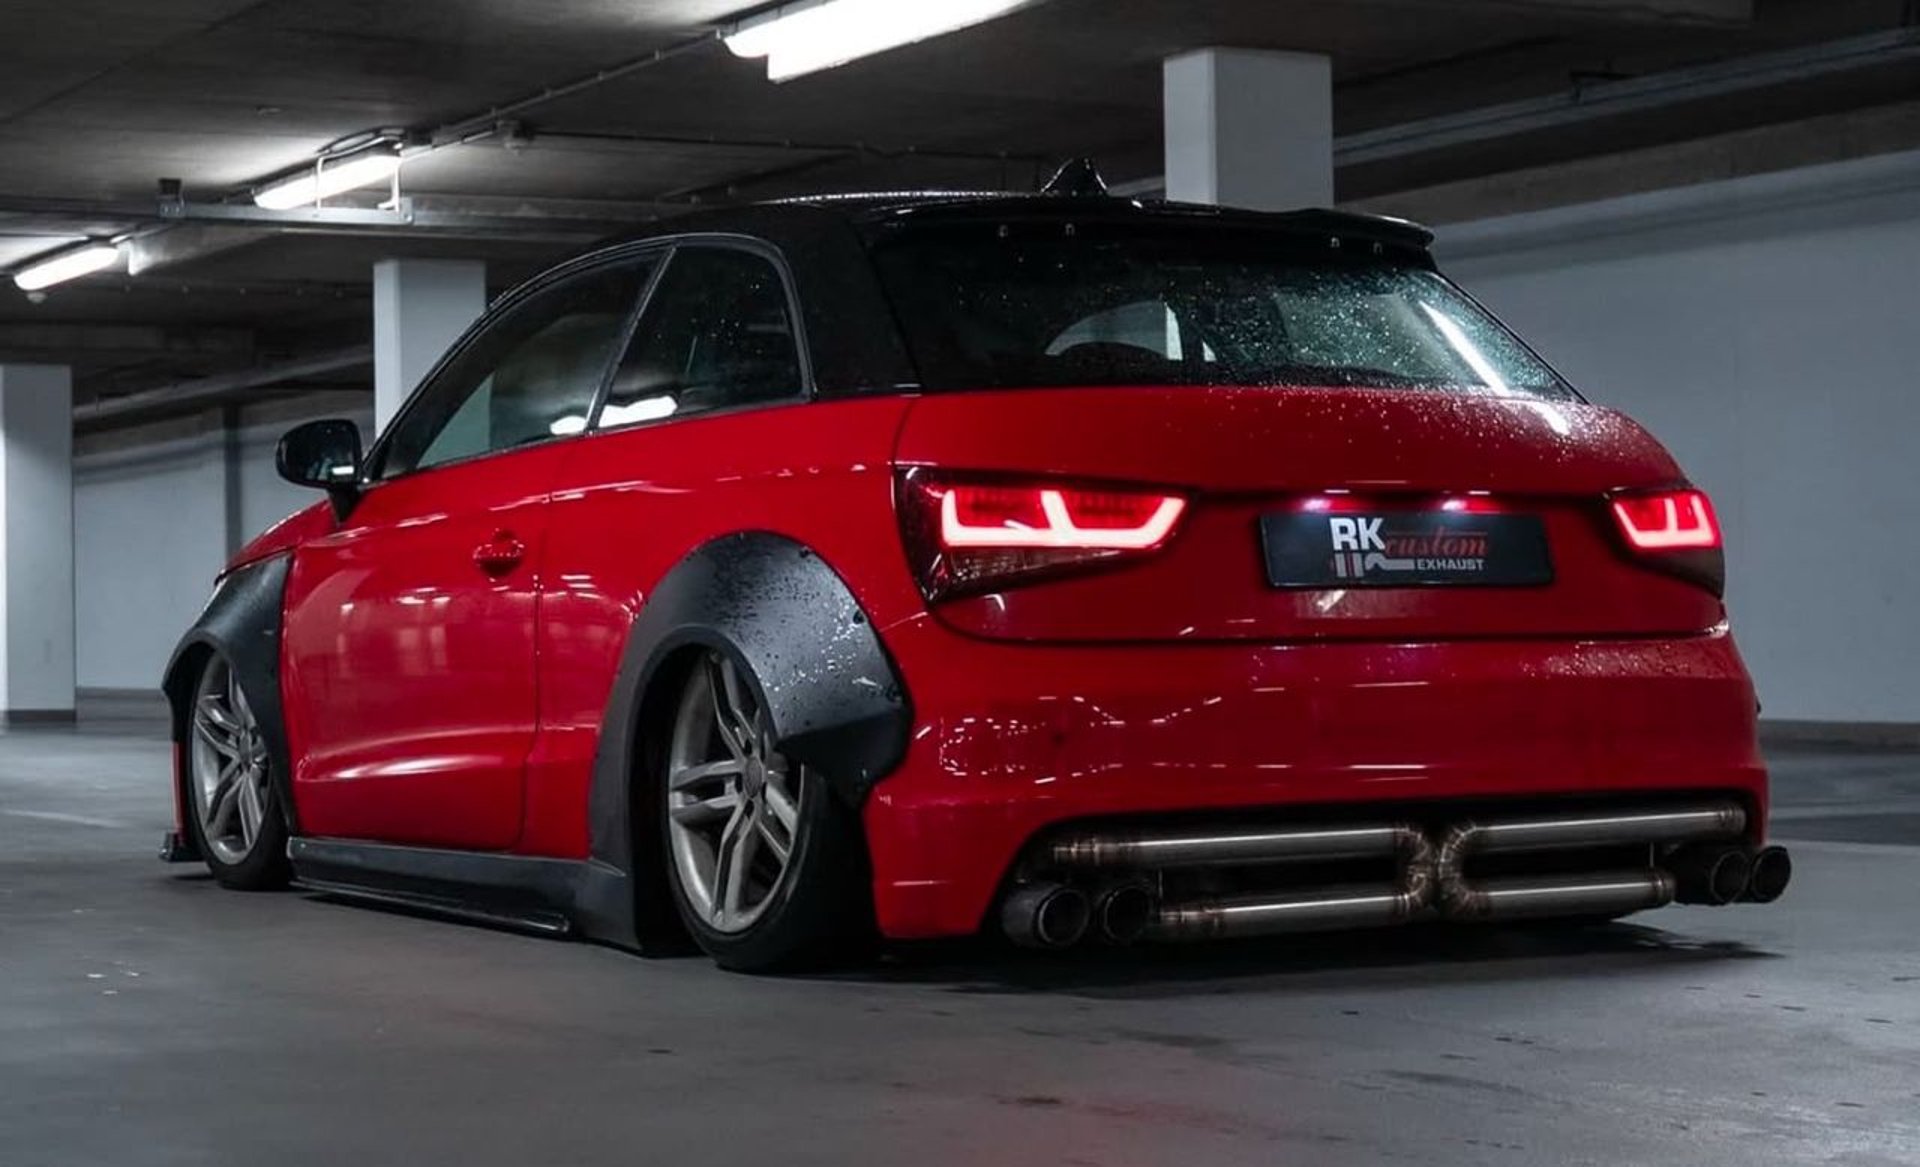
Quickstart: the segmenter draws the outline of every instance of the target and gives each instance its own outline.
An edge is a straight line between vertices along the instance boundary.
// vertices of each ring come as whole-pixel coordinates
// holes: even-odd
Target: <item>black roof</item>
[[[1282,212],[1264,212],[1199,204],[1108,196],[1074,197],[1040,194],[1010,194],[951,192],[822,196],[793,201],[815,206],[844,207],[855,216],[873,222],[889,219],[1015,217],[1070,217],[1080,220],[1209,222],[1231,227],[1285,229],[1373,238],[1423,248],[1432,244],[1433,232],[1419,224],[1393,217],[1311,208]]]
[[[1390,218],[1314,209],[1274,213],[1106,196],[916,192],[912,193],[823,196],[702,211],[649,224],[645,229],[604,244],[530,282],[530,288],[607,254],[661,240],[701,236],[745,237],[774,248],[786,272],[806,331],[814,381],[820,394],[838,394],[918,385],[919,377],[896,325],[893,309],[869,254],[875,236],[898,229],[1015,221],[1189,227],[1291,233],[1306,243],[1356,256],[1376,256],[1431,269],[1431,233],[1418,225]]]
[[[917,191],[808,196],[700,212],[655,223],[625,238],[621,242],[686,233],[759,233],[771,228],[804,229],[807,222],[834,220],[861,228],[897,223],[962,222],[1001,218],[1153,223],[1211,224],[1230,229],[1275,230],[1328,235],[1425,252],[1433,242],[1433,233],[1423,225],[1392,217],[1313,208],[1282,212],[1263,212],[1206,205],[1110,196],[1084,197],[1021,193]]]

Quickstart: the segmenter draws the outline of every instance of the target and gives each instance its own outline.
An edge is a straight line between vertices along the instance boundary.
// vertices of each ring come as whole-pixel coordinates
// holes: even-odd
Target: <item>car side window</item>
[[[589,413],[654,261],[639,259],[580,273],[533,295],[492,325],[445,366],[398,421],[381,458],[378,475],[385,478],[585,430]]]
[[[767,257],[742,249],[693,245],[681,247],[673,254],[613,380],[595,428],[608,428],[713,410],[793,398],[804,389],[804,378],[788,295],[778,269]]]

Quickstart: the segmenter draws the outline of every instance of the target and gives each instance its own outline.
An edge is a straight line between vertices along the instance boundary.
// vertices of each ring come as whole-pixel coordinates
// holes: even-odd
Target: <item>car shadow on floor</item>
[[[1671,976],[1689,969],[1733,962],[1779,959],[1783,954],[1737,941],[1707,939],[1635,922],[1578,926],[1544,923],[1471,926],[1424,924],[1394,928],[1178,945],[1105,946],[1091,943],[1057,953],[1018,949],[999,937],[892,944],[828,970],[788,974],[792,980],[853,984],[911,984],[970,994],[1074,994],[1118,999],[1186,996],[1199,993],[1337,989],[1344,987],[1471,985],[1591,976]],[[419,906],[296,887],[295,893],[315,903],[525,936],[527,931],[500,922],[453,916]],[[690,944],[658,943],[644,959],[706,959]]]
[[[1119,998],[1187,995],[1195,991],[1310,989],[1408,984],[1482,984],[1574,976],[1669,975],[1688,968],[1727,962],[1778,959],[1780,954],[1740,942],[1692,938],[1680,932],[1626,922],[1594,926],[1417,926],[1385,931],[1317,934],[1181,946],[1085,947],[1058,953],[1027,952],[991,940],[896,946],[867,967],[813,975],[831,980],[945,985],[956,992],[989,994],[1066,992]]]

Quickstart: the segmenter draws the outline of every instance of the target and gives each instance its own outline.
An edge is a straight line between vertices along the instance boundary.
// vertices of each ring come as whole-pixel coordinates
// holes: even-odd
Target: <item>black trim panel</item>
[[[159,856],[162,862],[171,863],[188,863],[201,861],[202,857],[196,844],[180,831],[174,830],[164,834]]]
[[[200,650],[209,648],[225,657],[239,679],[269,749],[272,776],[291,833],[298,833],[297,807],[292,796],[291,761],[286,738],[280,681],[282,610],[291,554],[282,554],[241,567],[222,578],[198,620],[181,639],[168,663],[161,686],[172,709],[172,735],[177,748],[185,746],[190,729],[190,710]]]
[[[556,936],[576,934],[603,936],[592,913],[581,909],[592,885],[606,876],[590,862],[416,848],[342,840],[295,838],[287,849],[298,883],[317,890]]]

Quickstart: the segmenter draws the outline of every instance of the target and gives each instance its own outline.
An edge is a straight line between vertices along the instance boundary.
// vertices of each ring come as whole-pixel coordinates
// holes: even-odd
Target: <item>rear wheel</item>
[[[697,943],[724,968],[761,972],[818,963],[847,955],[867,928],[870,909],[858,823],[815,770],[788,760],[774,747],[773,726],[758,685],[727,653],[705,652],[686,676],[675,710],[661,783],[670,883],[678,910]]]
[[[287,827],[272,781],[270,752],[251,705],[229,662],[217,653],[209,656],[194,692],[183,769],[189,825],[204,861],[221,884],[244,891],[283,887],[288,880]]]

